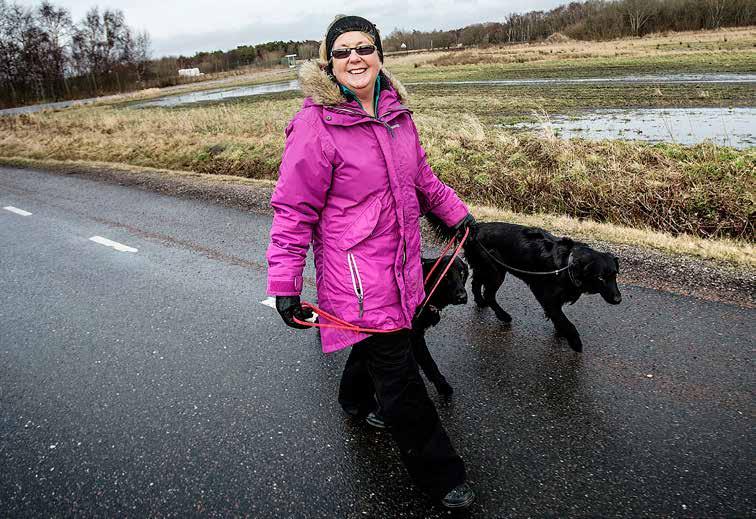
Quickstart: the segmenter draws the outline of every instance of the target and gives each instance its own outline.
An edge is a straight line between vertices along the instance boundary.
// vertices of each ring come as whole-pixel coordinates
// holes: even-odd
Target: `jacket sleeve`
[[[454,190],[439,180],[427,162],[426,154],[420,143],[417,131],[413,124],[417,149],[418,167],[415,184],[422,215],[431,212],[439,218],[450,227],[456,226],[470,211],[457,195]]]
[[[268,269],[267,291],[268,295],[300,295],[303,281],[302,275],[314,228],[318,222],[326,200],[331,181],[333,148],[327,144],[316,127],[299,117],[295,117],[286,130],[286,140],[278,180],[271,199],[274,214],[267,253]]]

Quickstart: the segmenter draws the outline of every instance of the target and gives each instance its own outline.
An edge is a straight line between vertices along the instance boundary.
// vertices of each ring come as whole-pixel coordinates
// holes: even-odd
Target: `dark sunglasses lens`
[[[358,55],[364,56],[372,54],[375,50],[377,48],[373,45],[366,45],[364,46],[360,46],[355,49]]]
[[[350,48],[345,48],[341,49],[333,49],[331,53],[332,57],[336,59],[344,59],[349,57],[351,53],[352,49]],[[371,55],[376,50],[376,46],[372,45],[365,45],[354,48],[357,54],[363,56]]]
[[[351,49],[336,49],[332,50],[332,56],[337,59],[344,59],[348,57],[351,53]]]

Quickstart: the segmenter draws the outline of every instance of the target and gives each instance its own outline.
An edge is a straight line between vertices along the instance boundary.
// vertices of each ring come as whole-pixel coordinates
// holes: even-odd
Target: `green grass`
[[[442,66],[438,64],[424,64],[418,67],[403,65],[391,68],[403,81],[414,82],[452,80],[481,80],[547,78],[617,77],[629,75],[677,73],[753,73],[756,68],[756,52],[704,52],[692,54],[644,56],[625,56],[577,57],[566,59],[548,59],[528,61],[521,63],[500,63],[488,61],[469,64],[453,64]]]

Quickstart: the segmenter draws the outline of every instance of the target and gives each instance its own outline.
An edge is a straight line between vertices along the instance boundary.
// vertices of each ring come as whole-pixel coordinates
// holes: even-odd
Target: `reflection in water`
[[[739,148],[746,148],[756,145],[756,108],[666,108],[662,109],[609,109],[584,112],[577,116],[557,115],[544,124],[562,138],[568,138],[638,140],[653,142],[671,142],[689,145],[709,140],[717,144]],[[507,128],[535,130],[545,123],[520,123]]]
[[[201,91],[171,96],[143,102],[132,106],[135,108],[154,107],[172,107],[202,102],[215,101],[266,94],[296,90],[300,87],[297,79],[285,82],[270,83],[226,89],[221,89]]]

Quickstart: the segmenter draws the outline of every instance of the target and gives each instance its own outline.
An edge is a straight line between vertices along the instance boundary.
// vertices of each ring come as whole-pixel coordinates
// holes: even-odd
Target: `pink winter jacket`
[[[369,117],[356,101],[347,101],[338,87],[315,62],[311,62],[301,67],[299,83],[306,96],[303,106],[286,129],[286,140],[278,181],[271,200],[274,216],[267,255],[269,295],[300,295],[307,250],[312,243],[315,263],[318,307],[359,326],[379,329],[410,328],[414,312],[424,297],[419,220],[422,214],[431,211],[451,227],[466,217],[468,209],[452,190],[436,177],[427,163],[410,110],[401,103],[407,97],[403,87],[384,70],[376,118]],[[369,335],[326,328],[321,330],[323,352],[332,352],[357,343]]]

